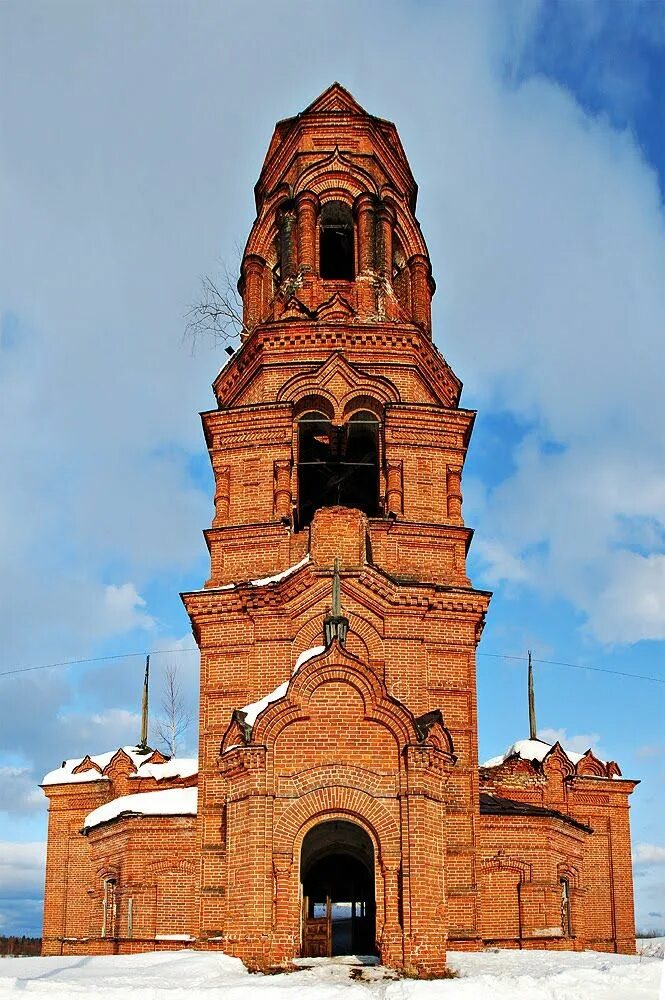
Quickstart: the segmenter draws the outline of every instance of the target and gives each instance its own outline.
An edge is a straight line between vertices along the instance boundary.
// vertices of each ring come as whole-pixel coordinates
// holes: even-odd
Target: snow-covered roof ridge
[[[173,757],[163,763],[151,763],[147,761],[141,765],[135,774],[130,775],[131,779],[154,778],[158,781],[177,778],[188,778],[198,774],[198,758],[181,758]]]
[[[90,781],[108,780],[107,776],[103,773],[116,755],[121,752],[128,756],[137,768],[154,754],[153,750],[146,751],[136,746],[127,746],[92,756],[88,755],[84,757],[64,760],[60,767],[49,772],[45,775],[41,783],[43,785],[78,783]],[[89,762],[91,767],[78,770],[84,762]]]
[[[241,580],[227,583],[219,586],[202,588],[191,593],[203,593],[234,590],[241,586],[263,587],[274,583],[278,583],[295,573],[309,563],[310,557],[308,552],[299,562],[276,574],[266,577],[247,580]]]
[[[157,816],[180,815],[197,815],[197,797],[198,789],[195,787],[167,789],[121,796],[95,809],[86,816],[83,825],[83,830],[86,831],[122,816],[135,816],[150,815]]]
[[[603,760],[597,757],[590,748],[583,754],[566,748],[558,740],[554,744],[538,739],[526,739],[517,741],[510,745],[504,753],[491,758],[479,766],[490,769],[499,767],[512,758],[516,758],[533,763],[542,764],[552,755],[561,754],[570,765],[572,773],[602,778],[615,778],[621,777],[621,772],[616,762]]]
[[[289,678],[273,690],[256,701],[236,710],[236,714],[241,718],[243,726],[251,731],[259,715],[272,703],[283,698],[286,694],[290,680]],[[295,662],[291,676],[292,678],[303,665],[311,659],[324,653],[327,648],[323,645],[317,645],[301,652]],[[224,753],[236,748],[239,744],[235,743],[232,747],[225,748]]]

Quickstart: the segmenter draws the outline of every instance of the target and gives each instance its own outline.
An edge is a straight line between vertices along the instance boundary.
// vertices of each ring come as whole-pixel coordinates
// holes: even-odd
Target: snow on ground
[[[664,958],[665,954],[665,937],[655,937],[651,938],[638,938],[636,942],[638,954],[651,957]]]
[[[13,1000],[20,995],[33,1000],[81,1000],[98,996],[110,1000],[334,1000],[657,1000],[663,962],[652,957],[622,956],[594,952],[498,951],[479,953],[448,952],[448,965],[459,973],[460,978],[434,981],[396,980],[393,973],[376,966],[355,965],[349,960],[313,960],[311,967],[288,974],[263,976],[248,973],[240,961],[221,954],[191,951],[160,952],[129,956],[0,959],[0,1000]]]

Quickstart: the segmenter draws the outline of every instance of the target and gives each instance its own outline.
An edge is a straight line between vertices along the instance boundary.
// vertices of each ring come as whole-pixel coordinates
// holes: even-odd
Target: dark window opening
[[[340,505],[361,510],[369,516],[379,516],[379,422],[376,416],[367,410],[353,415],[345,425],[339,428],[334,426],[324,414],[316,412],[304,414],[298,422],[298,468],[299,526],[304,527],[310,524],[316,510],[323,507]]]
[[[570,892],[570,884],[567,878],[560,878],[561,894],[561,914],[562,934],[567,937],[572,935],[571,907]]]
[[[117,882],[114,878],[109,878],[104,881],[104,890],[102,904],[102,920],[101,937],[115,937],[116,931],[117,905]]]
[[[320,218],[320,276],[324,279],[353,281],[354,277],[354,241],[352,209],[343,202],[333,201],[323,205]]]

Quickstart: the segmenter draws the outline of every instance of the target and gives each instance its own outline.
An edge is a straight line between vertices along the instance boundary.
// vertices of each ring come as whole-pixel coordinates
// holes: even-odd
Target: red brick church
[[[444,970],[447,949],[532,948],[635,950],[628,798],[636,783],[622,778],[617,764],[527,739],[479,768],[475,656],[491,594],[472,588],[464,564],[473,533],[462,518],[461,476],[475,414],[459,405],[461,383],[432,341],[431,300],[435,288],[427,249],[415,213],[417,188],[394,124],[368,114],[336,83],[300,114],[277,124],[255,191],[257,214],[243,257],[240,280],[245,330],[241,346],[214,380],[215,407],[201,416],[216,483],[214,521],[205,534],[211,560],[210,578],[201,590],[182,594],[201,653],[199,761],[169,759],[143,745],[67,761],[43,780],[50,802],[44,931],[44,954],[123,953],[184,946],[223,950],[258,968],[280,965],[298,956],[376,953],[384,964],[432,976]]]

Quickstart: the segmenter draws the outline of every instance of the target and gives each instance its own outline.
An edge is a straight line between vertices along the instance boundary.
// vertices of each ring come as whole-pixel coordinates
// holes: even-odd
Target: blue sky
[[[182,341],[183,313],[196,295],[199,275],[236,260],[253,220],[252,191],[275,121],[300,110],[336,78],[371,112],[395,121],[420,187],[418,211],[436,276],[435,341],[464,383],[463,404],[479,411],[464,478],[465,518],[476,531],[469,564],[475,585],[495,591],[478,659],[481,758],[492,756],[526,733],[525,663],[495,654],[571,663],[665,679],[665,436],[662,404],[664,251],[664,7],[651,2],[382,3],[320,3],[56,4],[19,0],[0,6],[0,209],[7,238],[0,249],[0,530],[0,669],[150,649],[178,650],[153,657],[155,685],[168,659],[177,661],[194,703],[197,662],[178,592],[203,583],[208,566],[201,531],[211,520],[211,481],[197,412],[211,405],[210,383],[226,356],[206,347],[193,354]],[[65,757],[103,750],[137,738],[142,660],[134,657],[0,678],[0,932],[39,932],[45,811],[37,780]],[[539,662],[536,667],[539,728],[583,751],[590,745],[642,782],[632,799],[638,924],[665,927],[663,684]]]

